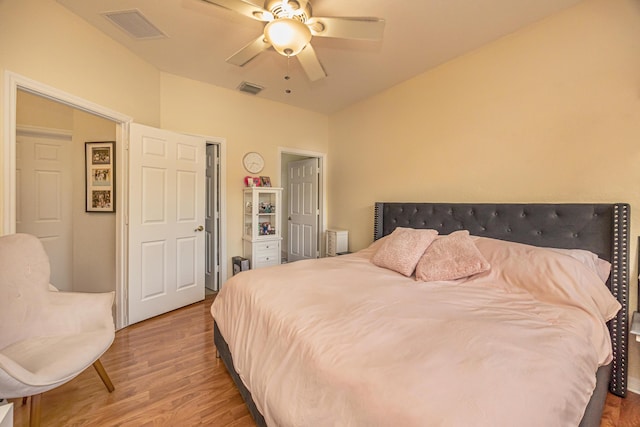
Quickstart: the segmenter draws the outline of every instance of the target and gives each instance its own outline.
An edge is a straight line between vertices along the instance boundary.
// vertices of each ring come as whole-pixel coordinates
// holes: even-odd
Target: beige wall
[[[162,128],[214,137],[226,138],[226,178],[228,271],[231,275],[230,257],[242,254],[242,190],[244,186],[243,178],[248,174],[242,165],[242,156],[249,151],[256,151],[262,154],[266,164],[260,175],[270,176],[273,187],[281,186],[278,164],[278,147],[301,149],[322,153],[327,153],[328,118],[324,115],[277,103],[250,95],[209,85],[167,74],[162,74],[161,117]]]
[[[115,291],[116,257],[115,239],[116,233],[116,220],[115,213],[108,213],[86,212],[85,197],[85,142],[115,141],[116,125],[111,121],[74,109],[74,124],[72,141],[74,145],[73,229],[74,284],[73,291],[96,292]],[[115,175],[119,180],[119,172],[116,168]]]
[[[373,202],[381,200],[452,201],[624,201],[632,204],[632,310],[637,302],[636,238],[640,223],[640,167],[640,118],[639,91],[640,49],[640,7],[632,0],[591,0],[444,65],[329,117],[161,73],[51,0],[0,0],[0,96],[4,99],[4,71],[9,70],[129,116],[137,122],[183,132],[226,138],[228,242],[228,256],[240,253],[242,168],[241,157],[247,151],[260,151],[266,158],[265,174],[278,186],[277,150],[279,146],[327,153],[329,225],[350,230],[350,249],[363,248],[371,239]],[[640,357],[636,343],[631,342],[631,381],[640,384]],[[0,141],[0,177],[3,172],[4,141]],[[0,229],[2,224],[3,193],[0,186]],[[0,117],[4,117],[4,103],[0,103]],[[4,123],[0,121],[0,135],[4,135]]]
[[[132,117],[138,122],[154,126],[159,126],[159,88],[160,72],[100,32],[90,27],[87,23],[52,0],[1,0],[0,5],[0,97],[5,98],[4,88],[5,71],[10,71]],[[0,144],[0,177],[4,174],[3,166],[4,144],[3,140]],[[0,219],[4,203],[3,189],[0,185]],[[0,123],[0,135],[4,135],[4,124],[3,119]],[[4,116],[4,103],[0,103],[0,117]],[[3,221],[0,221],[0,232],[2,232]]]
[[[16,121],[18,125],[39,127],[42,128],[69,131],[73,131],[73,108],[60,103],[54,102],[33,94],[24,91],[18,90],[17,96]]]
[[[360,249],[372,241],[373,205],[375,201],[542,202],[629,202],[632,206],[631,261],[632,268],[631,311],[637,306],[637,238],[640,228],[640,6],[634,0],[586,0],[584,3],[426,73],[330,117],[329,223],[349,230],[351,249]],[[640,386],[639,343],[630,342],[632,385]]]
[[[266,166],[261,174],[271,176],[273,185],[279,185],[279,171],[277,167],[277,147],[281,146],[323,152],[327,150],[328,118],[324,115],[310,112],[226,89],[219,88],[163,73],[136,57],[126,49],[96,30],[52,0],[2,0],[0,6],[0,81],[4,83],[4,71],[8,70],[133,118],[135,122],[172,130],[226,139],[228,246],[229,256],[241,253],[241,199],[242,179],[246,174],[241,164],[242,155],[248,151],[260,151],[265,158]],[[0,186],[0,234],[2,229],[4,197]],[[0,157],[0,175],[4,174],[3,165],[4,160]],[[0,156],[4,154],[4,140],[0,144]],[[0,102],[0,118],[5,113]]]
[[[17,124],[19,125],[70,131],[72,135],[72,168],[69,172],[72,176],[72,239],[73,254],[71,283],[54,283],[61,291],[103,292],[115,290],[115,213],[86,213],[85,208],[85,142],[96,141],[114,141],[116,127],[113,122],[22,91],[18,91],[17,106]]]
[[[159,71],[54,1],[50,0],[3,0],[0,4],[0,69],[14,72],[133,117],[140,123],[155,126],[159,125]]]

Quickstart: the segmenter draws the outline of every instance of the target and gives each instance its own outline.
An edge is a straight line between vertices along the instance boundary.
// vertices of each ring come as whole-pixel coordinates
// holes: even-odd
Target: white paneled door
[[[205,197],[206,139],[180,134],[136,124],[131,124],[129,149],[130,179],[128,322],[132,324],[143,320],[204,299],[205,285]]]
[[[72,173],[71,138],[70,134],[31,129],[18,129],[16,137],[16,231],[37,236],[41,241],[50,260],[51,270],[51,283],[63,290],[73,290],[72,215]]]
[[[288,225],[288,262],[318,257],[318,233],[319,221],[318,198],[318,186],[319,176],[318,159],[312,158],[304,160],[289,162],[288,167],[289,190]]]

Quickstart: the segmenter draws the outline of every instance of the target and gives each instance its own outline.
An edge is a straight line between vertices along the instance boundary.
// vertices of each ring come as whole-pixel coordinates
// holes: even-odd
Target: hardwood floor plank
[[[618,427],[636,427],[640,426],[640,395],[633,393],[627,393],[627,397],[624,399],[617,398],[620,400],[620,415],[618,421]]]
[[[114,393],[109,393],[94,369],[90,367],[69,383],[43,394],[41,404],[43,427],[117,426],[122,427],[204,426],[219,427],[255,427],[255,424],[222,361],[216,357],[213,342],[213,323],[209,310],[214,298],[209,297],[204,301],[131,326],[117,332],[114,343],[101,360],[115,387]],[[628,396],[625,400],[610,394],[605,405],[601,427],[640,427],[640,395],[628,392]],[[14,427],[28,426],[29,405],[22,405],[22,399],[14,399]]]
[[[620,413],[621,399],[613,394],[608,394],[606,400],[601,421],[601,427],[614,427],[618,426],[619,419]]]
[[[42,426],[182,426],[231,426],[244,427],[256,426],[222,362],[216,358],[213,342],[213,322],[209,311],[213,296],[204,301],[131,326],[117,332],[114,343],[101,360],[115,387],[114,393],[109,393],[94,369],[88,369],[70,382],[42,395]],[[15,399],[14,426],[28,426],[28,404],[23,406],[20,399]]]

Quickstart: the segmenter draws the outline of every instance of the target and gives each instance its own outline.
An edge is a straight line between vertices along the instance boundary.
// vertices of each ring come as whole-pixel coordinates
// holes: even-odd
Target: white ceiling
[[[407,1],[375,0],[318,0],[312,4],[314,16],[380,17],[385,20],[384,38],[381,42],[360,41],[315,37],[311,42],[329,77],[313,83],[309,81],[295,58],[291,59],[288,72],[287,58],[270,49],[242,67],[228,64],[224,60],[261,34],[264,24],[223,8],[197,0],[56,0],[61,4],[162,71],[235,90],[243,80],[262,86],[264,90],[256,96],[327,114],[332,113],[408,79],[449,60],[577,3],[582,0],[415,0]],[[144,40],[134,39],[104,17],[103,12],[137,9],[168,37]],[[254,0],[254,4],[264,6],[260,0]],[[292,77],[287,81],[283,78],[287,73]]]

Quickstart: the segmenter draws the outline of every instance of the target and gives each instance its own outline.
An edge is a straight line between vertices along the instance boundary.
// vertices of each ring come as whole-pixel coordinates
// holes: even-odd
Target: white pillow
[[[611,270],[611,263],[598,257],[597,255],[587,250],[577,249],[546,248],[553,251],[567,255],[579,261],[589,268],[595,271],[604,283],[608,280]]]
[[[580,260],[556,251],[524,244],[480,237],[474,237],[476,246],[491,265],[490,280],[507,290],[518,290],[527,292],[540,301],[577,307],[602,318],[605,322],[612,319],[622,306],[602,281],[595,270],[584,265]]]

